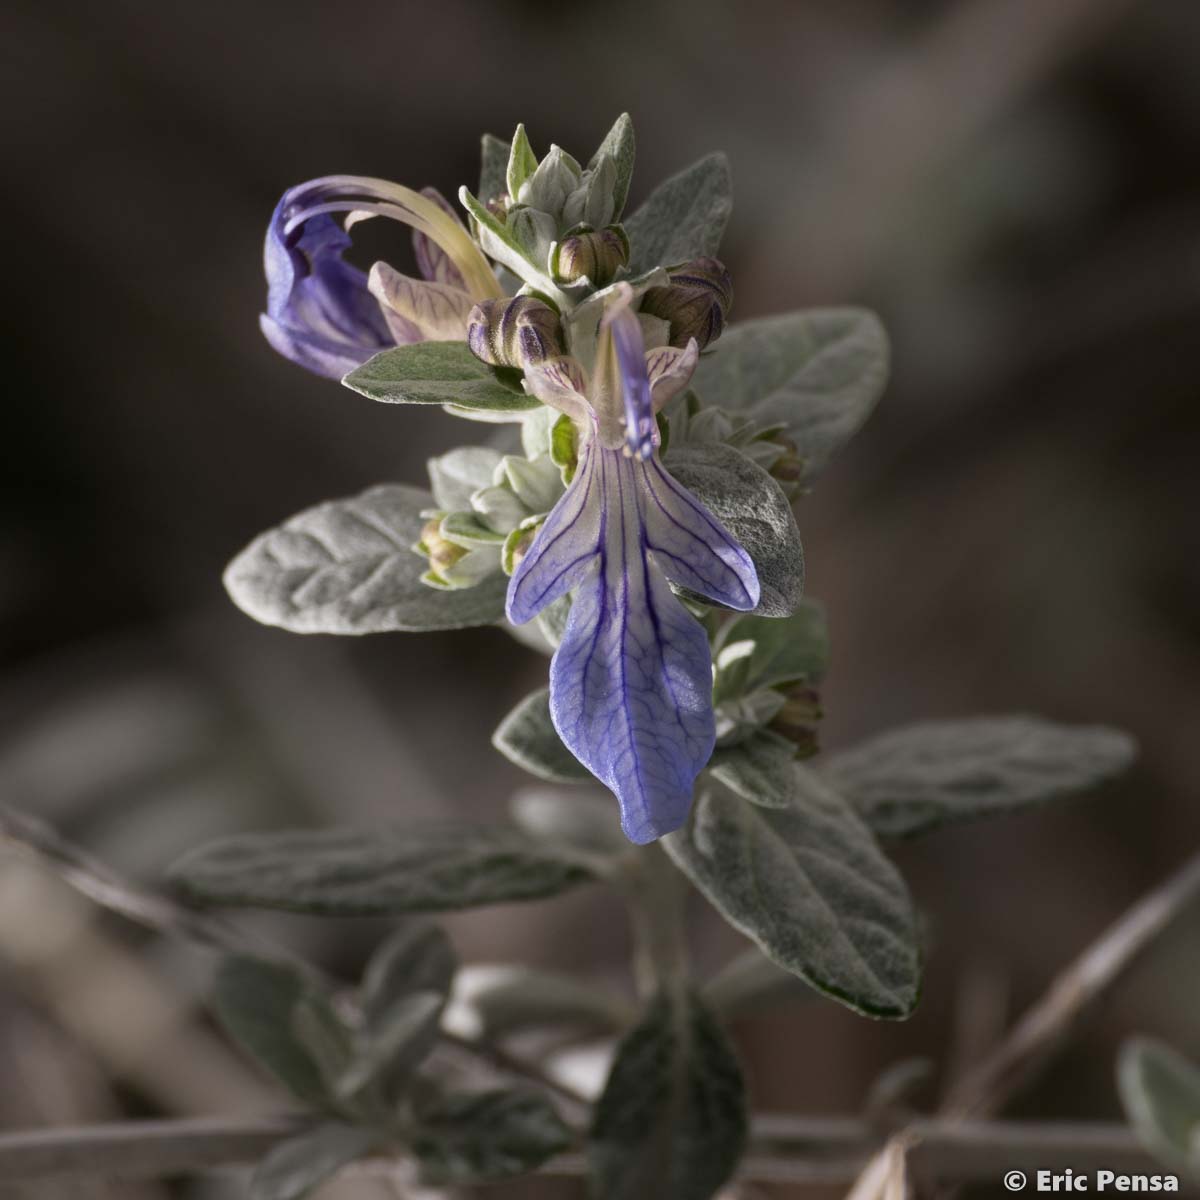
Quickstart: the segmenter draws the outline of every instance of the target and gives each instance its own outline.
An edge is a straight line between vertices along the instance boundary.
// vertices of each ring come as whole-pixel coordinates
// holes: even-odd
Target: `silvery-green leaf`
[[[1136,743],[1127,733],[1101,726],[1065,726],[1035,716],[1017,715],[922,722],[891,731],[826,760],[822,773],[878,835],[910,836],[946,823],[1017,810],[1088,789],[1125,769],[1135,757]]]
[[[528,510],[511,489],[502,485],[495,485],[481,489],[472,496],[471,503],[472,507],[491,528],[506,535],[518,527],[529,514]]]
[[[523,417],[521,424],[521,438],[522,450],[526,458],[533,459],[549,453],[551,448],[551,431],[556,422],[562,415],[558,411],[543,405],[537,409],[531,411]]]
[[[781,425],[801,457],[799,486],[809,487],[835,453],[863,424],[885,387],[889,361],[888,338],[877,317],[864,309],[804,310],[730,325],[716,344],[714,352],[701,358],[692,383],[707,403],[749,411],[760,425]]]
[[[546,454],[532,460],[517,456],[506,456],[501,464],[509,486],[530,513],[545,513],[554,507],[564,491],[559,466]]]
[[[493,735],[492,744],[511,761],[543,780],[566,783],[590,781],[593,777],[563,744],[552,722],[549,709],[549,690],[542,688],[526,697],[503,719]]]
[[[616,168],[611,156],[604,154],[599,156],[585,173],[579,186],[567,196],[562,209],[561,225],[568,229],[584,223],[594,229],[599,229],[610,225],[614,218],[615,209],[613,195],[616,178]]]
[[[194,903],[269,908],[329,915],[394,915],[411,912],[446,911],[553,895],[586,880],[590,874],[578,859],[566,855],[560,847],[542,846],[511,826],[476,826],[458,824],[434,827],[295,831],[242,835],[214,842],[189,852],[170,869],[173,880]]]
[[[502,546],[507,535],[494,529],[483,523],[479,516],[471,512],[450,512],[442,520],[440,526],[441,537],[466,547],[481,546]]]
[[[520,204],[559,217],[567,196],[580,184],[582,172],[578,162],[558,146],[552,145],[545,157],[525,180],[513,197]]]
[[[429,991],[416,991],[397,999],[383,1016],[362,1031],[356,1031],[353,1049],[334,1083],[334,1090],[339,1099],[348,1103],[363,1100],[389,1108],[405,1090],[416,1068],[428,1057],[438,1039],[440,1017],[445,1004],[445,996]]]
[[[506,190],[511,197],[516,197],[522,184],[537,170],[538,160],[531,147],[523,124],[518,124],[510,149],[506,170]]]
[[[623,224],[631,244],[630,269],[634,274],[657,267],[678,264],[698,257],[715,255],[732,210],[732,185],[728,161],[723,153],[712,153],[659,185],[648,198]]]
[[[664,465],[719,521],[752,557],[761,587],[760,602],[754,613],[771,617],[789,616],[799,605],[804,582],[804,557],[799,533],[790,504],[775,480],[737,450],[722,444],[673,446]]]
[[[293,967],[244,955],[231,955],[220,960],[214,982],[213,1005],[217,1017],[227,1032],[299,1099],[319,1107],[328,1107],[330,1098],[319,1063],[298,1035],[294,1018],[301,1005],[315,994],[315,985]]]
[[[437,1040],[440,1019],[458,963],[452,947],[443,930],[422,921],[406,922],[374,952],[365,973],[360,998],[363,1015],[363,1027],[356,1032],[354,1057],[337,1082],[339,1095],[352,1098],[375,1086],[384,1105],[391,1105],[403,1093],[415,1068],[426,1058]]]
[[[715,655],[717,673],[713,696],[717,701],[801,681],[815,682],[820,680],[828,665],[829,637],[823,608],[813,600],[802,600],[792,615],[783,619],[766,619],[751,615],[738,617],[722,628]]]
[[[1145,1147],[1171,1169],[1185,1171],[1200,1179],[1200,1070],[1172,1048],[1154,1039],[1138,1037],[1129,1040],[1122,1046],[1118,1060],[1117,1082],[1122,1102],[1135,1134]]]
[[[457,967],[456,955],[444,931],[423,921],[413,921],[404,924],[378,947],[372,956],[364,974],[361,999],[365,1021],[370,1025],[380,1024],[397,1003],[415,992],[430,992],[447,996]]]
[[[610,156],[615,166],[613,190],[614,211],[611,220],[615,221],[620,219],[627,198],[635,160],[635,138],[632,120],[627,112],[619,117],[603,140],[589,164],[593,169],[604,155]]]
[[[481,167],[478,193],[485,202],[506,193],[506,172],[511,150],[510,143],[491,134],[483,134],[481,141]]]
[[[894,866],[882,855],[869,831],[840,797],[803,764],[793,763],[794,788],[788,808],[763,808],[722,789],[702,790],[686,828],[662,840],[673,859],[730,923],[751,938],[772,961],[866,1016],[903,1019],[913,1011],[919,994],[920,960],[914,911],[907,889]]]
[[[421,1163],[422,1175],[428,1183],[442,1185],[504,1178],[529,1172],[570,1146],[571,1133],[544,1096],[529,1089],[518,1088],[474,1093],[450,1093],[420,1108],[410,1140],[411,1149]]]
[[[354,1046],[351,1032],[334,1010],[327,996],[311,988],[297,1002],[291,1015],[292,1032],[317,1065],[327,1091],[339,1100],[345,1097],[338,1086],[339,1080],[352,1063]]]
[[[755,735],[774,720],[786,704],[787,698],[782,692],[769,688],[758,690],[717,703],[714,709],[716,724],[717,746],[723,748],[738,744]]]
[[[494,369],[474,356],[464,342],[416,342],[382,351],[345,376],[343,383],[360,394],[388,403],[451,404],[458,408],[487,410],[515,414],[534,408],[540,403],[506,380]]]
[[[562,308],[570,307],[570,301],[559,289],[545,270],[545,262],[532,261],[513,236],[512,231],[503,224],[475,197],[465,187],[460,189],[459,199],[474,220],[479,243],[484,252],[496,262],[513,273],[519,280],[541,292]]]
[[[794,974],[776,965],[756,947],[751,947],[730,961],[703,986],[702,994],[707,1003],[721,1016],[727,1019],[780,1004],[796,1004],[815,997],[815,992]]]
[[[249,1186],[250,1200],[302,1200],[342,1168],[366,1155],[378,1140],[378,1134],[373,1130],[337,1123],[328,1123],[275,1146],[254,1170]]]
[[[555,971],[505,964],[474,964],[464,969],[456,980],[447,1018],[450,1028],[462,1026],[466,1035],[478,1040],[491,1041],[520,1031],[558,1027],[600,1033],[614,1033],[627,1026],[631,1018],[630,1007],[622,997],[593,982]]]
[[[362,634],[379,632],[453,629],[493,623],[503,616],[506,581],[501,575],[472,589],[449,593],[436,591],[420,581],[429,564],[410,548],[419,540],[425,520],[420,514],[432,506],[431,494],[401,485],[381,485],[353,498],[331,501],[301,512],[277,528],[259,536],[231,562],[225,573],[224,584],[235,603],[253,619],[300,633]]]
[[[710,1200],[734,1171],[744,1149],[747,1133],[746,1101],[740,1067],[723,1030],[698,997],[689,993],[674,997],[660,996],[654,1000],[640,1024],[622,1039],[604,1091],[595,1111],[588,1149],[594,1192],[606,1200],[646,1200],[651,1197],[674,1200]]]
[[[456,448],[440,456],[429,459],[427,465],[432,493],[438,508],[452,512],[470,509],[470,496],[480,488],[490,485],[503,455],[489,447],[471,446]]]
[[[796,790],[795,746],[764,730],[730,747],[718,747],[714,752],[707,769],[719,780],[742,798],[768,808],[789,808]]]

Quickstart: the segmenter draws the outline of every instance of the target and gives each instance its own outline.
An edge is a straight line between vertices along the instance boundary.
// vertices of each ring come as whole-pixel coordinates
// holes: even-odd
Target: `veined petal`
[[[686,347],[682,349],[666,346],[649,351],[645,355],[646,371],[650,386],[653,412],[660,412],[666,404],[688,385],[699,359],[699,346],[695,339],[690,339]]]
[[[669,474],[656,457],[636,466],[645,495],[644,512],[646,545],[655,561],[671,581],[730,609],[748,611],[756,607],[760,598],[760,585],[754,564],[749,555],[702,504]]]
[[[506,608],[508,619],[515,624],[524,624],[551,603],[576,586],[599,553],[606,520],[600,474],[596,467],[597,457],[590,442],[572,483],[551,511],[527,554],[522,558],[509,583]]]
[[[536,365],[526,367],[524,373],[524,386],[527,392],[545,404],[567,414],[582,428],[586,429],[590,426],[591,407],[586,397],[586,380],[581,365],[571,356],[559,356]]]
[[[447,285],[466,291],[466,284],[461,272],[444,250],[426,234],[417,228],[411,236],[418,269],[423,278],[430,281]],[[436,188],[426,187],[419,193],[431,201],[458,224],[462,224],[460,216],[450,203]]]
[[[298,228],[319,215],[340,212],[353,213],[358,220],[363,216],[387,216],[409,225],[426,236],[444,251],[461,275],[466,289],[475,300],[499,297],[503,292],[485,257],[463,226],[431,199],[399,184],[368,177],[334,175],[316,179],[291,190],[284,198],[288,203],[283,215],[285,235],[289,236]]]
[[[291,192],[282,197],[269,225],[264,247],[264,265],[268,286],[267,310],[259,320],[265,337],[280,354],[317,373],[338,379],[393,342],[377,303],[368,291],[366,275],[341,259],[351,240],[332,217],[322,214],[288,235],[285,228]]]
[[[385,319],[397,343],[404,344],[426,340],[441,341],[454,341],[466,339],[467,317],[473,306],[472,298],[460,288],[445,284],[412,278],[402,274],[383,262],[377,262],[372,268],[368,278],[369,291],[377,298]]]
[[[710,758],[715,739],[710,652],[705,632],[674,596],[643,536],[646,496],[639,479],[640,465],[622,452],[591,444],[588,453],[589,491],[602,513],[593,552],[575,557],[569,570],[578,583],[564,636],[550,667],[551,714],[560,736],[574,755],[618,796],[625,835],[641,845],[681,826],[690,807],[695,777]]]

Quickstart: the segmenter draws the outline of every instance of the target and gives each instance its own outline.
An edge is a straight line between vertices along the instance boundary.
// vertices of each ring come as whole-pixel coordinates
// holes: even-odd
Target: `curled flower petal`
[[[527,366],[524,373],[524,384],[526,391],[545,404],[567,414],[582,428],[589,428],[592,409],[585,395],[586,379],[578,361],[569,356],[559,356],[537,365]]]
[[[413,229],[412,242],[418,270],[424,279],[466,291],[466,284],[461,272],[441,246],[420,229]],[[461,219],[450,203],[436,188],[426,187],[419,193],[436,205],[453,220],[461,226]]]
[[[640,324],[628,306],[623,304],[606,315],[604,325],[611,333],[621,384],[625,416],[626,442],[631,452],[640,459],[648,459],[653,453],[659,438],[647,370],[645,347]]]
[[[267,311],[259,318],[262,331],[274,349],[304,368],[337,379],[392,343],[386,322],[368,288],[365,274],[342,260],[351,239],[330,215],[320,215],[286,233],[285,227],[294,192],[287,192],[277,206],[268,229],[264,249],[264,265],[268,286]]]
[[[461,223],[428,197],[396,183],[368,177],[335,175],[318,178],[291,190],[284,199],[289,202],[283,214],[285,236],[318,215],[342,212],[353,214],[356,220],[369,216],[384,216],[401,221],[427,237],[444,251],[461,276],[465,288],[475,300],[502,296],[503,292],[485,257]]]
[[[570,751],[618,796],[626,836],[640,844],[678,828],[687,815],[696,776],[711,756],[715,735],[711,696],[711,659],[705,631],[670,592],[668,577],[734,608],[749,609],[757,603],[758,585],[751,559],[691,495],[668,477],[656,459],[641,461],[591,440],[575,478],[515,570],[508,588],[508,619],[522,624],[569,590],[575,592],[566,631],[551,666],[551,712],[557,730]]]
[[[401,345],[425,340],[440,341],[462,340],[466,332],[467,320],[473,301],[465,291],[453,286],[425,280],[418,280],[402,274],[382,261],[372,267],[368,280],[369,290],[377,300],[395,341]]]
[[[646,370],[650,387],[654,412],[660,412],[666,404],[689,384],[699,358],[699,346],[695,339],[690,339],[684,349],[667,346],[646,352]]]

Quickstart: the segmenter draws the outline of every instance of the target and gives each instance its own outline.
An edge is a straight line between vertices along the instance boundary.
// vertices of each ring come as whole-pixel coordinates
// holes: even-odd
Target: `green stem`
[[[633,971],[639,996],[645,1001],[660,992],[675,997],[685,989],[689,978],[685,918],[687,883],[657,843],[652,843],[626,859],[623,889],[629,909],[634,942]]]

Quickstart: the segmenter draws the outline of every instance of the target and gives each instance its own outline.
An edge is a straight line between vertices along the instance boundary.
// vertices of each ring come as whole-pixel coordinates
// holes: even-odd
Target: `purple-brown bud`
[[[467,324],[467,342],[473,354],[489,365],[522,369],[564,354],[562,328],[558,313],[546,303],[531,296],[512,298],[488,299],[476,304],[469,313]]]
[[[551,261],[551,269],[556,282],[570,284],[586,277],[595,287],[605,286],[614,279],[619,269],[629,262],[630,242],[621,226],[610,226],[601,230],[582,229],[565,237],[555,245]]]
[[[670,325],[670,344],[682,349],[693,337],[702,349],[721,335],[732,300],[732,277],[720,260],[707,257],[698,259],[669,270],[670,285],[648,289],[643,296],[640,307],[641,311],[667,321]]]
[[[823,715],[818,692],[808,684],[798,684],[786,689],[784,703],[767,728],[793,743],[798,758],[805,759],[814,756],[818,751],[817,727]]]

